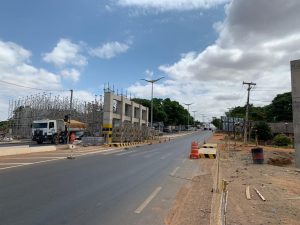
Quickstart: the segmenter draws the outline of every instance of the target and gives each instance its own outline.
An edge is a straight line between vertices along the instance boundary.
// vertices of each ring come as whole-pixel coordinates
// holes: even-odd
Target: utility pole
[[[244,84],[248,85],[247,91],[248,91],[247,99],[246,112],[245,120],[244,129],[244,144],[248,143],[247,142],[247,133],[248,125],[249,109],[249,104],[250,94],[250,90],[253,88],[251,87],[256,85],[256,83],[250,82],[243,82],[243,86]]]
[[[194,114],[194,128],[195,126],[195,113],[198,111],[192,111]]]
[[[189,129],[189,106],[193,104],[194,103],[184,103],[187,107],[188,105],[188,111],[187,124],[187,129]]]
[[[70,129],[71,115],[72,111],[73,95],[73,89],[71,89],[70,92],[71,92],[70,101],[70,106],[68,119],[68,123],[67,138],[67,143],[69,146],[70,141],[69,143],[70,139]],[[71,153],[68,157],[67,155],[67,159],[75,159],[75,157],[73,155],[73,146],[71,146]]]
[[[151,92],[151,129],[153,126],[153,84],[158,81],[164,78],[165,77],[161,77],[159,78],[154,80],[140,79],[145,81],[147,81],[145,82],[151,83],[152,87]]]

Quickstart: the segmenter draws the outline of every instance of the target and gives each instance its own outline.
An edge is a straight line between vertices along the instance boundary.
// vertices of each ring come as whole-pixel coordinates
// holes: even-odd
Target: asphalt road
[[[72,160],[61,160],[0,171],[0,225],[63,225],[67,224],[78,225],[140,225],[156,225],[164,224],[163,219],[172,203],[180,187],[199,170],[195,161],[187,159],[192,139],[202,141],[212,135],[210,131],[203,131],[175,139],[170,142],[144,146],[130,150],[118,150],[103,154],[88,155]]]

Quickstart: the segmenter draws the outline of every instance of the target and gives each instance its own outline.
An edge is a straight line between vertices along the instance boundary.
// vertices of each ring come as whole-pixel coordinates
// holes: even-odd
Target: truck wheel
[[[42,144],[43,142],[43,140],[37,140],[38,145],[39,144]]]
[[[52,143],[56,145],[60,144],[59,143],[59,140],[58,135],[54,134],[56,135],[53,135],[53,138]]]

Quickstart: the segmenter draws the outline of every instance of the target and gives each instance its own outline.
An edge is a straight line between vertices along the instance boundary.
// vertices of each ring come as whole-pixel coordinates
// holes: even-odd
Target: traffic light
[[[69,115],[65,115],[64,120],[65,122],[69,122]]]

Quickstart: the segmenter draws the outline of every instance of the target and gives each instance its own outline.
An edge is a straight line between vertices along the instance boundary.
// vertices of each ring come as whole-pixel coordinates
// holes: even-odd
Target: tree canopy
[[[292,121],[292,99],[291,92],[286,92],[288,93],[279,94],[272,100],[271,104],[262,107],[258,107],[251,104],[249,106],[249,120],[255,121],[278,122],[288,122]],[[246,106],[238,106],[231,109],[227,112],[226,111],[225,116],[245,118]]]
[[[164,99],[154,98],[153,101],[153,121],[156,122],[162,122],[166,125],[183,125],[187,124],[188,117],[189,115],[189,124],[193,124],[194,123],[194,119],[188,112],[179,102],[175,101],[173,101],[169,98]],[[151,100],[136,98],[132,100],[140,104],[149,108],[149,117],[150,119],[151,107]]]

